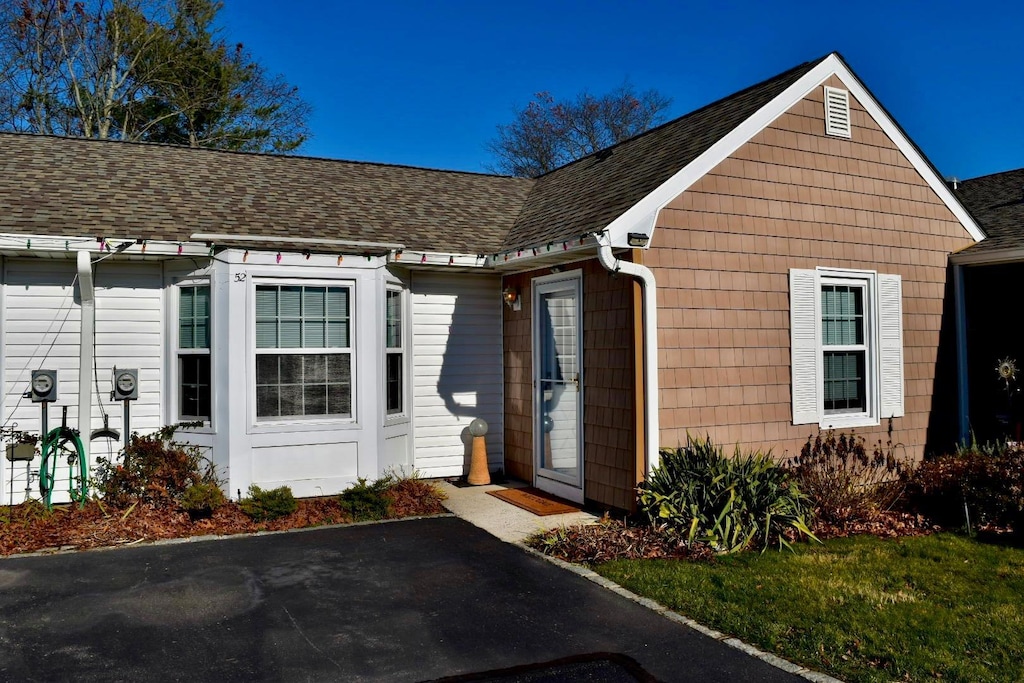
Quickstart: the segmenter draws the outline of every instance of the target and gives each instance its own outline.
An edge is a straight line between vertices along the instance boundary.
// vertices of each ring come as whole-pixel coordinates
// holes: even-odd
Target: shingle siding
[[[945,448],[951,444],[928,442],[943,439],[935,417],[953,409],[954,395],[940,393],[933,410],[933,397],[950,365],[937,368],[941,336],[952,323],[944,313],[948,253],[974,243],[965,229],[851,95],[853,139],[825,137],[822,89],[818,88],[669,204],[660,214],[653,246],[646,258],[658,281],[661,446],[674,446],[685,441],[687,431],[709,435],[727,447],[736,443],[773,450],[779,456],[796,454],[816,425],[791,425],[788,270],[824,266],[873,270],[903,277],[906,416],[894,420],[894,436],[911,456],[921,457],[927,448]],[[885,422],[878,428],[856,430],[872,441],[885,438]],[[826,84],[846,87],[834,76]]]

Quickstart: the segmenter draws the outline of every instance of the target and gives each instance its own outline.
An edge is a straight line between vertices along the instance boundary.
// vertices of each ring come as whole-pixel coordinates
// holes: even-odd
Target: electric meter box
[[[113,372],[113,389],[112,393],[113,399],[118,401],[138,399],[138,369],[123,369],[115,368]]]
[[[31,376],[31,401],[36,403],[41,402],[55,402],[57,399],[57,370],[33,370]]]

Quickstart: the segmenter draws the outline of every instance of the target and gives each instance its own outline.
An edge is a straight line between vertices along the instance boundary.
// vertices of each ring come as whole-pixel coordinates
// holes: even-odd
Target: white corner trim
[[[657,215],[665,206],[823,83],[829,76],[836,75],[888,136],[976,241],[984,239],[986,235],[952,193],[944,181],[839,57],[833,52],[781,93],[650,193],[609,224],[606,229],[614,247],[626,247],[628,232],[645,232],[651,236],[647,248],[652,244]]]

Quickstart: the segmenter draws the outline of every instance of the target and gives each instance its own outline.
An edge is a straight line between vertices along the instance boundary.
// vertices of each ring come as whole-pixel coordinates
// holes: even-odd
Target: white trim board
[[[885,111],[853,73],[837,53],[831,53],[803,76],[654,190],[609,224],[606,228],[614,247],[627,246],[628,232],[639,232],[651,235],[648,246],[652,243],[657,216],[666,205],[704,176],[809,94],[831,76],[837,76],[955,216],[977,242],[985,238],[985,233],[955,197],[944,181],[895,122]]]

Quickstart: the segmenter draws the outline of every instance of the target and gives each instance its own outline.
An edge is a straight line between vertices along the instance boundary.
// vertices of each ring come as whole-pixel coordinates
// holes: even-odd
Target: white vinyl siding
[[[794,424],[818,423],[823,428],[844,428],[879,424],[880,419],[903,416],[903,375],[901,281],[899,276],[863,271],[790,269],[792,407]],[[846,308],[841,309],[837,299],[845,299]],[[862,319],[857,317],[857,295]],[[823,298],[831,303],[823,306]]]
[[[413,338],[413,400],[415,466],[425,477],[457,476],[465,473],[467,451],[463,433],[474,418],[481,417],[490,424],[486,441],[489,461],[493,469],[503,464],[503,438],[502,301],[500,276],[450,275],[415,272],[411,287]]]
[[[81,313],[75,282],[76,269],[74,260],[7,259],[4,268],[4,419],[24,430],[40,433],[40,406],[20,397],[27,390],[32,369],[56,369],[58,373],[58,400],[49,407],[49,428],[60,425],[62,409],[67,405],[69,425],[77,427],[79,345]],[[92,430],[104,427],[101,406],[109,416],[109,427],[122,431],[123,406],[110,400],[112,367],[139,368],[139,399],[132,402],[130,430],[144,433],[155,431],[165,422],[161,415],[163,364],[163,297],[161,265],[154,263],[100,263],[94,266],[96,330],[95,370],[93,384]],[[91,457],[116,455],[121,443],[101,439],[91,442]],[[14,478],[15,503],[24,499],[25,467],[17,466]],[[4,460],[0,500],[7,501],[10,469]],[[58,479],[55,492],[67,492],[66,482]],[[67,468],[61,467],[58,474],[65,476]],[[38,471],[38,460],[31,467]]]

